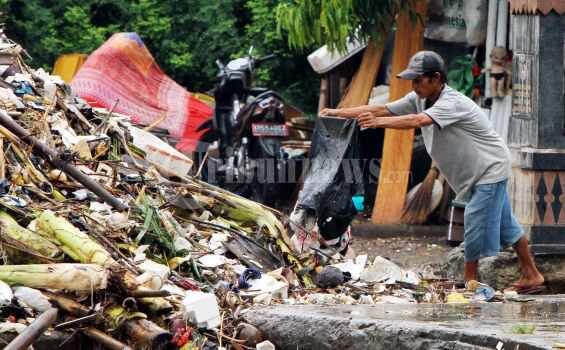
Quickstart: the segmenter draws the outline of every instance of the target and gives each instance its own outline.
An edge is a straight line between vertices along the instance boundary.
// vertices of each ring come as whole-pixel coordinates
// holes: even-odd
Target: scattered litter
[[[74,198],[80,201],[83,201],[87,199],[89,194],[89,191],[85,189],[81,189],[74,192],[73,191]],[[93,203],[91,203],[91,207]]]
[[[375,302],[372,296],[370,295],[361,295],[359,299],[359,303],[362,304],[375,304]]]
[[[355,299],[348,295],[342,294],[328,294],[316,293],[308,295],[304,298],[297,298],[301,303],[310,304],[334,305],[339,304],[352,305],[358,303]]]
[[[20,208],[24,208],[28,205],[27,201],[21,198],[11,195],[5,195],[0,197],[0,201],[3,205],[7,206],[11,206]]]
[[[40,313],[44,312],[52,307],[47,297],[42,294],[39,290],[31,288],[25,287],[14,287],[14,295],[22,307],[28,307]]]
[[[9,285],[0,280],[0,306],[4,306],[10,304],[14,296],[12,290]]]
[[[412,300],[405,298],[404,298],[388,295],[384,296],[382,296],[378,301],[382,303],[389,304],[409,304],[413,302]]]
[[[317,276],[316,280],[316,284],[321,288],[334,288],[341,285],[351,279],[351,275],[350,272],[344,272],[340,269],[334,266],[325,266],[322,270]]]
[[[256,350],[275,350],[275,346],[269,341],[267,340],[261,343],[256,345]]]
[[[109,215],[106,220],[106,224],[113,230],[119,230],[124,229],[128,227],[130,223],[129,220],[127,213],[117,212],[116,212]]]
[[[179,252],[182,251],[192,251],[194,248],[192,244],[185,238],[180,236],[176,236],[178,237],[175,237],[174,242],[173,242],[175,250]]]
[[[207,293],[191,291],[187,291],[182,302],[182,308],[183,318],[191,323],[196,325],[200,328],[212,329],[218,327],[220,324],[220,315],[218,303],[215,295],[211,293]]]
[[[288,299],[288,285],[286,282],[280,281],[268,274],[263,274],[260,278],[248,280],[249,285],[248,289],[240,291],[240,294],[245,297],[254,297],[263,294],[270,294],[273,298],[280,299]]]
[[[470,303],[470,300],[465,297],[463,293],[453,292],[447,296],[447,303],[450,304],[466,304]]]
[[[20,333],[27,328],[27,325],[25,324],[13,322],[1,322],[0,325],[0,334],[9,333]]]
[[[496,295],[496,291],[492,288],[486,284],[474,280],[470,280],[472,281],[467,282],[467,289],[475,294],[470,299],[475,302],[479,301],[483,301],[487,302],[492,300]]]
[[[346,262],[332,265],[330,266],[336,267],[342,271],[350,274],[352,280],[358,280],[366,264],[368,256],[366,255],[360,255],[356,257],[355,262],[349,260]]]
[[[228,263],[228,259],[225,256],[221,255],[209,254],[203,256],[198,259],[199,263],[204,267],[209,268],[216,268],[225,264]]]
[[[361,280],[367,282],[381,282],[389,284],[393,284],[401,278],[401,269],[397,265],[393,263],[388,260],[379,256],[374,259],[372,264],[365,269],[362,273],[360,277]]]
[[[255,269],[249,268],[242,272],[239,278],[238,283],[238,288],[242,289],[246,289],[250,288],[250,286],[249,281],[253,279],[260,279],[261,277],[261,272]]]
[[[263,333],[259,329],[254,326],[244,322],[242,322],[236,327],[235,331],[235,335],[236,339],[240,339],[245,341],[245,346],[251,347],[263,342],[265,338]]]

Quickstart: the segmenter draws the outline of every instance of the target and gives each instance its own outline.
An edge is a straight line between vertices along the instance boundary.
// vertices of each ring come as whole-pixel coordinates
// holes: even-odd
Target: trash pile
[[[66,342],[80,333],[110,348],[214,348],[230,342],[238,344],[234,336],[234,313],[245,297],[257,294],[251,288],[271,291],[274,297],[286,297],[284,275],[301,269],[302,265],[291,253],[280,213],[189,177],[191,160],[145,129],[132,125],[129,117],[104,109],[92,109],[83,101],[75,97],[58,77],[27,67],[21,58],[22,48],[6,39],[0,45],[0,55],[12,56],[14,64],[1,68],[0,91],[0,241],[2,264],[0,268],[0,333],[15,331],[21,333],[8,348],[32,343],[48,328],[65,334]],[[265,274],[257,280],[259,274],[277,270],[280,277]],[[298,284],[310,283],[306,274]]]
[[[366,255],[346,262],[339,254],[333,255],[318,249],[299,258],[292,252],[287,230],[288,221],[281,213],[190,177],[191,160],[151,133],[151,126],[144,129],[132,124],[129,117],[109,110],[92,108],[74,95],[59,78],[27,67],[21,58],[22,47],[5,39],[0,44],[0,55],[13,56],[13,65],[0,67],[0,285],[0,340],[9,344],[6,349],[25,348],[41,337],[59,335],[61,342],[70,346],[77,339],[85,336],[110,349],[251,349],[270,349],[274,348],[255,327],[241,322],[241,315],[249,306],[275,303],[342,304],[361,304],[447,301],[449,287],[438,287],[380,257],[368,264]]]

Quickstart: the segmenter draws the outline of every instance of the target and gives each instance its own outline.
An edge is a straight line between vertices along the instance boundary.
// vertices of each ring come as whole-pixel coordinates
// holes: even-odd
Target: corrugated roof
[[[508,0],[510,4],[512,14],[534,14],[538,12],[544,15],[549,14],[552,10],[561,15],[565,14],[565,0]]]

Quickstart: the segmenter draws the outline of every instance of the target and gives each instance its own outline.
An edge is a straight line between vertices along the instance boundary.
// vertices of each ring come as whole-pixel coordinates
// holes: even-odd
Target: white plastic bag
[[[2,281],[0,281],[0,306],[10,305],[13,296],[12,290],[9,285]]]
[[[39,290],[27,287],[20,286],[22,287],[14,287],[14,295],[22,307],[28,307],[32,309],[37,312],[41,313],[46,311],[52,307],[47,297],[40,292]]]

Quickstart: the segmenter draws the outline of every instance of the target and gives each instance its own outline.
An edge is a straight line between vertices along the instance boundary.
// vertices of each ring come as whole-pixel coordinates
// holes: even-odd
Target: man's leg
[[[516,286],[521,288],[528,287],[539,286],[544,284],[544,278],[537,268],[535,263],[530,253],[528,239],[523,235],[513,246],[514,249],[518,256],[521,273],[521,278],[516,284]]]
[[[464,276],[466,281],[478,279],[478,262],[480,257],[493,256],[497,255],[500,249],[500,238],[501,218],[503,206],[502,196],[502,192],[505,188],[505,183],[500,183],[475,185],[473,189],[471,198],[465,208],[464,219],[464,223],[465,231],[464,235],[465,249],[465,274]]]
[[[472,280],[478,280],[478,260],[474,261],[465,261],[464,268],[464,278],[466,282]]]
[[[517,221],[513,214],[507,190],[504,195],[504,203],[502,212],[501,229],[501,242],[502,246],[508,246],[512,245],[518,257],[521,273],[521,278],[516,284],[517,286],[524,287],[538,286],[544,284],[544,279],[542,275],[538,270],[530,253],[528,240],[524,234],[521,226]]]

